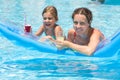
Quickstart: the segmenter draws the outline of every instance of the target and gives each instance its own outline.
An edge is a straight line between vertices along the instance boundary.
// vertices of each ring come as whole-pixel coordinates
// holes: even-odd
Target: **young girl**
[[[68,36],[66,41],[58,41],[56,42],[58,46],[59,45],[63,47],[68,47],[73,49],[79,52],[87,55],[91,55],[96,49],[96,48],[100,42],[100,41],[104,39],[104,35],[98,30],[96,29],[91,27],[92,16],[92,12],[89,9],[85,8],[78,8],[73,12],[72,16],[73,22],[73,29],[70,29],[68,33]]]
[[[40,26],[39,30],[35,33],[36,36],[40,36],[44,31],[46,35],[46,36],[42,38],[42,40],[49,39],[57,39],[57,38],[59,34],[57,33],[62,32],[62,30],[60,26],[56,24],[56,23],[58,19],[57,9],[53,6],[48,6],[43,10],[42,14],[43,18],[43,24],[44,25]]]

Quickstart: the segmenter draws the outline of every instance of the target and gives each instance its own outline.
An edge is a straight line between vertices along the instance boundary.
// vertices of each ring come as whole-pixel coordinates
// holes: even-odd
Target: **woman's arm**
[[[59,45],[63,47],[61,48],[66,47],[67,47],[77,51],[81,53],[89,56],[92,55],[93,51],[91,50],[93,49],[88,46],[86,46],[75,44],[69,41],[57,41],[58,46]]]
[[[63,41],[59,42],[61,41],[57,42],[59,46],[60,45],[63,47],[68,47],[77,51],[84,54],[89,56],[92,55],[100,41],[100,38],[102,34],[97,30],[94,30],[92,36],[91,34],[90,40],[88,44],[89,45],[83,45],[75,44],[69,41]]]

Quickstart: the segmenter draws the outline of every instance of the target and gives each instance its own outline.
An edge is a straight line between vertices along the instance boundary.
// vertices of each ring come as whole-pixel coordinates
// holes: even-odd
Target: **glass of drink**
[[[25,25],[24,28],[24,32],[26,33],[30,33],[31,31],[31,25]]]
[[[62,31],[59,31],[58,33],[57,40],[62,41],[64,41],[64,36]]]
[[[66,36],[64,36],[62,31],[59,31],[57,36],[56,40],[60,41],[64,41],[65,37]],[[62,49],[62,46],[58,45],[55,46],[60,50]]]

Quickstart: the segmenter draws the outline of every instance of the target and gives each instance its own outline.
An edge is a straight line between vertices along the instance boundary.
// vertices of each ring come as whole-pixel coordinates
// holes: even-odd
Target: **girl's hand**
[[[50,36],[44,36],[46,37],[42,37],[42,38],[38,40],[41,42],[45,42],[43,41],[49,40],[54,41],[54,39]]]

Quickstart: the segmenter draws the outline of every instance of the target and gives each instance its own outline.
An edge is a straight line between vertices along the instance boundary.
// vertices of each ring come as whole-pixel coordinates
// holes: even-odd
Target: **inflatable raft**
[[[28,37],[21,35],[21,33],[19,29],[12,26],[9,26],[2,23],[0,23],[0,32],[6,37],[10,40],[14,40],[20,44],[18,45],[21,45],[25,47],[29,47],[33,49],[39,50],[41,52],[50,53],[61,54],[68,55],[83,56],[87,56],[85,55],[84,55],[78,52],[74,51],[70,49],[68,49],[58,50],[55,46],[49,45],[44,44],[46,43],[42,43],[37,41],[35,36],[32,35]],[[113,36],[109,39],[109,43],[105,44],[104,43],[106,42],[104,41],[105,42],[101,44],[104,44],[104,46],[100,47],[98,47],[100,48],[96,50],[91,57],[111,57],[117,53],[117,52],[120,48],[120,31],[118,32]]]
[[[104,4],[111,5],[120,5],[120,0],[104,0]]]

